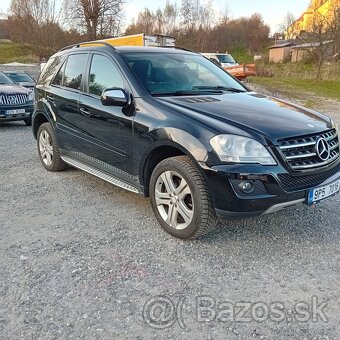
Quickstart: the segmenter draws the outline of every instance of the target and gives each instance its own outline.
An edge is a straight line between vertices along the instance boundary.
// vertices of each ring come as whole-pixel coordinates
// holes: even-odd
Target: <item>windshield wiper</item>
[[[214,90],[227,91],[231,92],[240,93],[246,92],[248,91],[232,87],[218,86],[193,86],[193,89],[204,90]]]
[[[165,92],[151,92],[152,95],[157,96],[183,96],[192,95],[211,94],[223,94],[223,93],[222,89],[206,88],[208,89],[203,88],[202,89],[184,90],[173,91]]]

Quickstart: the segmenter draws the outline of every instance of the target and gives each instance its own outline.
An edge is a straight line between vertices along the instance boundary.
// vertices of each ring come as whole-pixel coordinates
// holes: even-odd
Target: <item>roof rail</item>
[[[158,46],[156,47],[167,48],[171,48],[180,50],[187,51],[194,53],[198,53],[196,52],[195,52],[189,49],[181,47],[175,46]]]
[[[60,50],[61,51],[67,50],[73,48],[78,48],[82,46],[82,45],[101,44],[105,46],[108,46],[116,50],[114,46],[106,42],[102,41],[98,40],[100,41],[93,41],[83,42],[71,45],[65,47]]]

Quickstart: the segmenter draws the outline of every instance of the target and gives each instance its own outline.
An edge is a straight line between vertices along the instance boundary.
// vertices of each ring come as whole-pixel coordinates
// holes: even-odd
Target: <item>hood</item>
[[[15,82],[21,86],[30,88],[35,87],[36,83],[32,82]]]
[[[252,134],[257,133],[270,140],[275,144],[278,139],[316,133],[323,131],[331,127],[331,121],[328,117],[316,112],[282,100],[270,97],[266,97],[253,92],[246,93],[228,93],[221,95],[191,96],[181,97],[162,97],[156,98],[164,104],[168,104],[175,105],[177,110],[183,109],[183,114],[189,115],[198,120],[209,118],[209,122],[222,133],[228,133],[228,132],[228,124]],[[221,124],[223,121],[227,125]]]
[[[27,89],[19,85],[13,84],[1,84],[0,87],[0,95],[3,94],[28,94],[30,91]]]

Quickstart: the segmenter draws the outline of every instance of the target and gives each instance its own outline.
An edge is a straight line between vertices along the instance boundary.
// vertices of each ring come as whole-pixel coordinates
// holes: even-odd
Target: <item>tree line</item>
[[[132,34],[142,32],[152,34],[166,34],[176,37],[176,45],[201,52],[223,52],[238,45],[244,47],[252,54],[260,52],[268,44],[270,31],[269,26],[265,24],[261,15],[256,13],[248,17],[244,17],[233,19],[228,8],[222,9],[220,13],[216,13],[212,5],[212,1],[188,0],[182,0],[180,7],[176,3],[168,0],[163,8],[152,11],[146,8],[139,14],[137,20],[129,25],[126,30],[126,34]]]
[[[202,52],[223,52],[235,46],[241,46],[245,48],[251,53],[257,53],[268,44],[270,30],[259,13],[249,17],[232,18],[227,8],[216,14],[211,1],[195,0],[184,0],[179,4],[175,1],[168,0],[163,8],[152,11],[147,8],[140,12],[136,21],[126,25],[125,20],[126,16],[124,10],[125,0],[63,0],[61,8],[57,7],[56,0],[11,0],[10,9],[6,20],[0,20],[0,39],[8,38],[15,42],[27,43],[33,45],[39,57],[47,57],[65,45],[83,41],[136,33],[159,34],[164,34],[176,37],[178,46]]]

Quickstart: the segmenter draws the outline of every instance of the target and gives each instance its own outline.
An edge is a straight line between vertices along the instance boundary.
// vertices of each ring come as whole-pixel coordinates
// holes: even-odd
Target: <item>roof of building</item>
[[[327,40],[329,41],[317,42],[306,43],[298,45],[291,47],[294,49],[302,49],[314,47],[319,47],[317,46],[329,44],[334,42],[334,40]]]
[[[271,49],[281,48],[294,46],[294,43],[290,42],[285,42],[287,43],[279,43],[274,45],[268,48]]]

